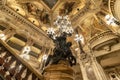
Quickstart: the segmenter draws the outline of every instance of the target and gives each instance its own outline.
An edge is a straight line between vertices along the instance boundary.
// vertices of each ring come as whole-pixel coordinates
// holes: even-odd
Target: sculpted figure
[[[52,38],[54,43],[55,43],[55,47],[53,51],[53,55],[49,55],[45,65],[46,67],[48,65],[51,60],[51,64],[56,64],[61,60],[68,60],[71,67],[72,66],[76,64],[76,60],[74,56],[73,56],[70,48],[72,44],[71,42],[66,42],[66,38],[67,36],[64,32],[64,34],[58,37],[55,38],[57,39],[53,39],[51,35],[50,34],[50,38]]]

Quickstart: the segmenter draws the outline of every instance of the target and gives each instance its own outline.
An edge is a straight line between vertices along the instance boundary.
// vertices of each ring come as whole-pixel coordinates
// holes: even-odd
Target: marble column
[[[95,72],[96,78],[97,76],[97,80],[110,80],[106,77],[108,76],[106,75],[104,70],[101,65],[100,65],[96,59],[97,58],[92,57],[92,65]]]
[[[97,77],[96,77],[94,69],[92,63],[91,58],[88,54],[84,53],[85,54],[81,54],[81,60],[85,69],[88,80],[97,80]],[[85,80],[85,79],[84,78],[84,80]]]
[[[87,76],[86,70],[84,66],[84,63],[81,61],[80,54],[77,54],[78,58],[78,60],[82,74],[83,80],[89,80]]]
[[[109,80],[106,75],[103,69],[99,63],[97,62],[96,58],[93,58],[93,56],[89,56],[89,55],[85,53],[86,54],[82,54],[78,55],[79,59],[79,62],[83,77],[83,80]]]

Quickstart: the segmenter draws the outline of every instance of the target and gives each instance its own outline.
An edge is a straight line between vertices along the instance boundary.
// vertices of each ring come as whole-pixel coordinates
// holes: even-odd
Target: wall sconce
[[[48,57],[45,53],[42,58],[44,59],[42,60],[47,60],[47,56]]]
[[[20,56],[21,57],[24,59],[25,59],[29,60],[30,58],[29,53],[31,50],[30,46],[25,46]]]
[[[112,26],[116,26],[120,25],[120,22],[118,20],[117,22],[117,18],[116,20],[113,16],[109,15],[107,15],[105,16],[106,22],[107,24]]]
[[[4,41],[7,39],[7,38],[5,34],[1,33],[0,35],[0,39]]]

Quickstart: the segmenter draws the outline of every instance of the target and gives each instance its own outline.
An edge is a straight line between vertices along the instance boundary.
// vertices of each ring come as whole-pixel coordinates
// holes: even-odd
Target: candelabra
[[[82,35],[80,35],[76,34],[75,37],[74,41],[75,40],[77,42],[78,42],[81,55],[83,53],[85,53],[83,49],[82,48],[82,44],[84,44],[84,39]]]
[[[48,28],[47,32],[48,36],[52,39],[55,45],[55,47],[53,51],[53,55],[49,55],[46,62],[45,66],[46,66],[48,65],[51,60],[52,62],[50,63],[55,64],[56,64],[61,60],[68,60],[71,66],[76,64],[76,60],[74,56],[73,56],[70,48],[72,44],[71,42],[67,42],[66,40],[67,36],[71,36],[73,32],[73,28],[72,28],[70,20],[69,22],[69,17],[67,15],[65,16],[58,16],[55,22],[54,23],[55,27],[56,25],[58,29],[57,28],[56,32],[54,28]]]
[[[108,25],[117,26],[118,25],[119,27],[120,23],[120,22],[112,16],[110,15],[106,15],[105,18]]]

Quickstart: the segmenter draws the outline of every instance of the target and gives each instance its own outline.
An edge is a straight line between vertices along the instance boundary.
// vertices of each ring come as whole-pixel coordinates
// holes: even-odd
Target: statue
[[[35,5],[36,4],[30,3],[26,3],[26,7],[29,14],[30,13],[32,15],[33,15],[37,18],[42,22],[45,24],[48,23],[50,23],[49,15],[47,11],[44,9],[38,9],[40,8]]]
[[[47,11],[46,12],[44,8],[43,10],[41,10],[40,14],[39,12],[40,16],[39,17],[40,21],[44,23],[44,24],[49,23],[50,23],[49,15]]]
[[[61,8],[59,13],[60,15],[63,14],[68,15],[71,11],[72,13],[73,8],[75,4],[75,2],[66,2],[63,6],[62,10]]]
[[[65,33],[64,32],[61,36],[57,37],[55,37],[55,40],[52,35],[49,35],[49,36],[53,41],[55,43],[55,47],[53,51],[53,55],[49,55],[46,62],[45,66],[47,66],[50,62],[51,60],[51,64],[56,64],[61,60],[68,60],[68,61],[71,67],[72,66],[76,64],[76,60],[74,56],[73,56],[70,48],[72,44],[71,42],[66,42],[66,40],[67,34]]]
[[[36,12],[37,8],[34,4],[30,3],[26,3],[26,8],[27,6],[28,13],[30,13],[34,15],[36,15]]]
[[[47,32],[48,36],[52,39],[55,45],[55,47],[53,51],[53,55],[49,55],[46,62],[45,66],[47,66],[51,61],[51,64],[55,64],[59,63],[59,61],[63,60],[67,60],[69,62],[70,66],[72,66],[76,64],[76,60],[74,56],[73,57],[72,52],[70,48],[72,44],[71,42],[67,42],[66,40],[67,36],[71,36],[73,32],[72,26],[70,21],[69,20],[68,15],[64,16],[58,16],[55,22],[54,23],[58,28],[57,32],[55,35],[55,30],[52,28],[48,28]],[[57,33],[57,37],[56,35]]]

